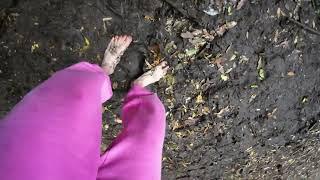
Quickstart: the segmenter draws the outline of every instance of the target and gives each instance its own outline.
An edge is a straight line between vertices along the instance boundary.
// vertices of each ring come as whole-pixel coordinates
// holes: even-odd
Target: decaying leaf
[[[207,41],[205,38],[199,37],[194,37],[196,38],[189,39],[189,41],[194,47],[198,48],[204,45]]]
[[[160,53],[160,45],[158,44],[154,44],[148,47],[148,48],[150,52],[156,55]]]
[[[188,32],[183,33],[182,32],[180,36],[185,39],[190,39],[194,37],[194,36],[191,32],[187,31]]]
[[[183,126],[176,120],[174,120],[170,125],[171,129],[174,130],[181,128]]]
[[[175,77],[171,74],[167,74],[164,78],[164,80],[168,86],[171,86],[175,84]]]
[[[146,59],[145,61],[148,68],[146,69],[151,69],[161,63],[163,59],[162,58],[160,51],[160,45],[158,44],[154,44],[148,47],[148,48],[151,54],[152,58],[152,64],[150,64]]]
[[[230,29],[236,26],[237,24],[237,22],[233,21],[229,22],[228,22],[220,27],[216,29],[216,31],[217,35],[221,36],[224,35],[225,32]]]
[[[165,47],[165,52],[169,54],[173,53],[177,48],[177,46],[176,46],[174,41],[170,41],[172,42],[167,43]]]
[[[222,118],[224,113],[225,113],[230,111],[230,107],[228,106],[222,109],[217,113],[213,113],[219,118]]]
[[[194,48],[192,49],[186,49],[186,55],[190,57],[196,55],[198,51],[198,49]]]
[[[209,107],[206,107],[206,106],[202,108],[202,114],[206,115],[210,114],[211,111],[210,111]]]
[[[199,118],[195,118],[189,117],[188,119],[184,121],[184,124],[190,126],[194,125],[198,122],[196,121],[199,121]]]

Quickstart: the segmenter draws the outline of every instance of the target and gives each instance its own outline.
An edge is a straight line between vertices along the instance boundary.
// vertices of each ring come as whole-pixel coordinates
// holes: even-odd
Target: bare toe
[[[111,40],[105,52],[104,58],[101,66],[105,71],[107,74],[111,74],[113,73],[116,66],[119,62],[121,57],[124,52],[128,47],[132,41],[132,37],[131,36],[123,35],[121,36],[114,36]]]
[[[158,81],[166,75],[169,69],[168,63],[165,61],[163,61],[163,62],[156,66],[155,68],[148,71],[141,76],[132,83],[135,85],[139,85],[143,87],[147,86],[154,83]]]

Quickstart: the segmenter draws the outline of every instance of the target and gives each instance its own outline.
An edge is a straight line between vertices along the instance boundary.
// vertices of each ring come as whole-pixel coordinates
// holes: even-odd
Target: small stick
[[[289,21],[294,23],[303,28],[315,34],[320,36],[320,32],[302,23],[298,21],[288,17],[288,19]]]

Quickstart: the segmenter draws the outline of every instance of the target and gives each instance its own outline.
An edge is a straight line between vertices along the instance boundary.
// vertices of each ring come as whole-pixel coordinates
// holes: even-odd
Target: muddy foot
[[[169,68],[166,61],[164,61],[151,70],[145,73],[133,82],[133,85],[139,85],[143,87],[145,87],[158,81],[165,76]]]
[[[119,62],[121,57],[132,41],[132,37],[131,36],[123,35],[121,36],[116,36],[112,38],[105,52],[103,61],[101,66],[108,75],[112,74],[113,73],[115,68]]]

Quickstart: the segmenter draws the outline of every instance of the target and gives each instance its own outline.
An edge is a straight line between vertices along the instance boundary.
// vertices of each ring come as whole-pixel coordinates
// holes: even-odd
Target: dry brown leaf
[[[237,5],[236,9],[239,10],[242,8],[247,1],[248,0],[240,0]]]
[[[230,29],[236,26],[237,24],[237,22],[233,21],[229,22],[228,22],[225,24],[216,29],[216,31],[217,35],[221,36],[224,35],[225,32]]]
[[[173,120],[173,123],[171,125],[172,130],[175,130],[180,128],[181,127],[182,127],[179,122],[175,120],[174,122]]]

